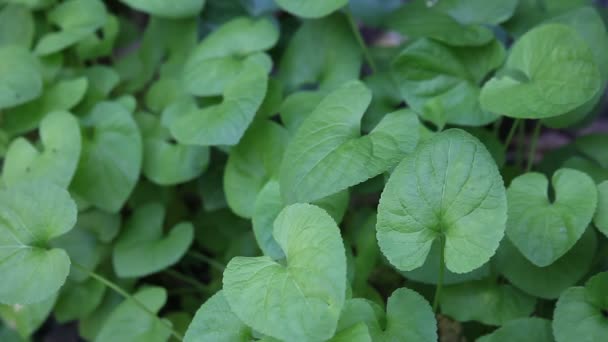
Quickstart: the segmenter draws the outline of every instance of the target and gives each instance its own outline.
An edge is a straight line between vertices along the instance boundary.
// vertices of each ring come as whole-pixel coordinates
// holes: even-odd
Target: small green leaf
[[[231,260],[224,273],[224,293],[232,309],[241,320],[256,330],[268,335],[284,340],[311,341],[325,340],[333,336],[344,301],[346,286],[346,262],[344,249],[339,230],[332,218],[324,211],[318,207],[306,204],[295,204],[287,207],[280,213],[274,224],[274,237],[286,255],[285,263],[279,263],[268,257],[237,257]]]
[[[41,37],[36,46],[35,51],[37,54],[43,56],[58,52],[72,45],[85,38],[103,26],[107,18],[107,12],[103,1],[95,0],[69,0],[61,3],[48,12],[48,21],[58,27],[60,31],[48,33]]]
[[[359,80],[347,83],[328,95],[304,121],[287,147],[280,171],[280,182],[283,199],[288,203],[309,202],[322,198],[362,182],[394,167],[405,154],[413,150],[418,140],[418,120],[412,111],[402,110],[387,114],[377,126],[368,135],[360,136],[361,119],[371,99],[371,92]]]
[[[535,298],[524,293],[510,285],[500,284],[494,279],[488,279],[484,280],[476,281],[446,287],[441,294],[440,302],[442,314],[447,315],[460,322],[477,321],[487,325],[502,325],[512,320],[529,316],[534,310],[536,302]]]
[[[64,250],[72,260],[77,260],[79,264],[91,270],[95,270],[102,261],[104,257],[110,250],[108,246],[99,242],[93,232],[87,231],[86,227],[83,223],[85,215],[79,215],[77,222],[75,227],[67,233],[59,237],[52,240],[50,244],[52,247]],[[69,279],[78,282],[82,282],[89,278],[89,274],[77,268],[71,268],[70,272]]]
[[[546,24],[533,29],[516,42],[512,48],[504,70],[485,84],[481,92],[480,102],[483,109],[511,117],[533,119],[546,118],[564,114],[584,104],[595,96],[601,86],[601,75],[591,49],[574,29],[562,24]]]
[[[106,320],[101,330],[95,339],[95,342],[140,341],[153,342],[163,342],[167,341],[171,333],[165,325],[160,322],[157,318],[150,315],[130,300],[125,300],[115,308]],[[149,310],[155,313],[159,311],[164,305],[167,299],[167,295],[166,290],[160,287],[147,287],[134,294],[134,298],[145,305]]]
[[[437,2],[435,8],[450,15],[461,23],[470,24],[499,24],[509,19],[514,13],[519,0],[506,0],[490,2],[483,0],[442,0]]]
[[[29,49],[33,40],[35,31],[35,25],[32,13],[23,6],[7,4],[0,12],[0,46],[15,45],[20,45],[27,49]]]
[[[13,304],[28,304],[42,301],[55,294],[64,283],[70,269],[70,260],[66,252],[60,249],[50,249],[46,246],[52,238],[65,234],[75,225],[77,212],[75,204],[66,191],[52,184],[40,183],[27,183],[0,191],[0,276],[11,281],[0,282],[0,303]]]
[[[608,298],[605,291],[608,287],[608,272],[603,272],[597,274],[589,279],[584,287],[573,287],[565,291],[560,297],[556,305],[553,324],[553,331],[557,342],[575,341],[594,342],[603,342],[608,334]]]
[[[114,269],[119,277],[139,277],[158,272],[178,262],[181,257],[185,254],[193,240],[193,225],[188,222],[181,222],[175,225],[166,236],[163,236],[163,222],[165,218],[165,209],[161,204],[151,203],[137,208],[126,224],[114,247],[113,260]]]
[[[407,155],[392,174],[382,194],[378,210],[377,236],[381,249],[392,264],[401,270],[408,271],[420,267],[428,256],[433,240],[445,238],[445,260],[448,270],[457,273],[469,272],[485,264],[495,252],[504,233],[507,216],[507,203],[503,181],[491,156],[482,143],[468,133],[458,129],[451,129],[436,135],[420,144],[413,154]]]
[[[65,188],[69,185],[76,170],[81,150],[81,144],[80,127],[77,119],[67,112],[53,112],[46,116],[40,124],[40,143],[44,146],[41,152],[26,139],[22,137],[18,138],[11,143],[5,156],[2,174],[2,178],[5,184],[10,185],[22,182],[36,182],[41,181],[54,183],[59,186]]]
[[[511,342],[515,341],[522,342],[553,342],[554,340],[551,328],[551,321],[545,319],[534,317],[524,318],[508,322],[504,325],[490,334],[483,336],[475,341],[480,342]]]
[[[595,225],[598,229],[601,232],[608,237],[608,181],[604,181],[598,185],[598,205],[593,219]]]
[[[63,323],[83,318],[90,314],[100,305],[106,290],[105,285],[92,278],[88,278],[84,283],[68,282],[61,291],[58,298],[53,311],[55,317],[59,323]]]
[[[275,0],[280,7],[290,13],[305,18],[317,18],[325,16],[337,10],[347,4],[349,0]]]
[[[195,316],[189,326],[184,338],[184,342],[210,341],[219,342],[249,342],[252,338],[252,334],[251,329],[244,324],[232,311],[225,298],[223,291],[219,291],[205,302],[197,311]]]
[[[541,173],[527,173],[514,179],[507,190],[508,206],[507,235],[513,244],[534,264],[541,267],[548,266],[567,252],[582,235],[591,221],[597,205],[597,190],[595,184],[591,178],[582,172],[570,169],[560,169],[553,174],[552,183],[556,199],[548,199],[548,179]]]
[[[8,107],[12,107],[35,99],[41,94],[43,85],[41,69],[37,60],[29,51],[22,47],[13,45],[0,47],[0,59],[2,62],[0,65],[0,109]]]
[[[83,130],[81,158],[75,175],[70,188],[75,194],[99,208],[112,213],[119,211],[131,193],[138,179],[142,162],[142,142],[138,127],[130,113],[120,104],[112,102],[102,102],[97,104],[91,113],[82,122]]]
[[[154,16],[170,18],[178,18],[195,16],[199,14],[205,5],[206,0],[182,0],[175,2],[171,2],[164,0],[120,0],[124,3],[133,8],[144,12]]]
[[[496,262],[497,268],[506,279],[515,286],[527,293],[545,299],[555,299],[567,288],[576,284],[589,270],[596,254],[597,242],[596,234],[593,229],[587,229],[585,233],[569,251],[550,265],[545,267],[539,267],[535,265],[519,252],[517,248],[507,239],[503,239],[501,245],[496,254]]]
[[[29,341],[31,336],[39,329],[48,318],[52,311],[57,299],[56,294],[40,302],[23,305],[22,304],[6,305],[0,304],[0,319],[17,331],[20,337],[19,342]]]
[[[608,151],[606,151],[605,147],[608,142],[608,134],[590,134],[577,138],[575,142],[576,149],[582,153],[585,156],[591,159],[596,162],[604,168],[608,168]]]

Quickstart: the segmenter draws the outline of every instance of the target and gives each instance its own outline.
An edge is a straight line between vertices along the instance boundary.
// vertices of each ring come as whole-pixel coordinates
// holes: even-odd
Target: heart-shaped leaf
[[[551,328],[551,321],[545,319],[534,317],[524,318],[508,322],[490,334],[483,336],[475,341],[480,342],[510,342],[514,341],[523,342],[553,342],[554,340]]]
[[[249,128],[239,143],[230,152],[224,173],[223,184],[227,202],[232,211],[243,218],[252,218],[256,198],[266,183],[272,178],[278,175],[279,168],[288,139],[288,131],[281,126],[271,121],[260,121]]]
[[[512,284],[529,294],[546,299],[555,299],[567,288],[574,285],[584,277],[590,269],[593,262],[597,247],[597,239],[593,229],[588,229],[569,251],[550,265],[545,267],[538,267],[531,262],[507,239],[503,239],[496,255],[496,265],[501,274]]]
[[[10,185],[21,182],[41,181],[54,183],[65,188],[69,185],[76,170],[81,150],[81,137],[79,122],[68,112],[53,112],[44,118],[40,125],[40,140],[44,148],[41,152],[26,139],[21,137],[13,141],[9,147],[5,157],[2,173],[2,178],[5,184]]]
[[[305,18],[317,18],[325,16],[333,12],[347,4],[349,0],[275,0],[278,5],[283,9],[295,15]]]
[[[232,311],[228,303],[225,298],[223,291],[220,290],[205,302],[197,311],[184,336],[184,342],[208,341],[223,342],[249,342],[252,338],[252,333],[251,328],[247,327]]]
[[[504,233],[507,216],[507,203],[504,185],[495,163],[483,144],[471,135],[459,129],[450,129],[422,142],[413,154],[407,155],[391,175],[382,194],[378,210],[377,236],[380,247],[391,263],[399,269],[407,271],[420,267],[426,259],[434,239],[445,239],[444,251],[447,268],[454,273],[469,272],[485,264],[495,252]]]
[[[553,323],[553,331],[557,342],[576,341],[601,342],[608,336],[608,297],[605,292],[608,287],[608,272],[603,272],[595,275],[586,282],[585,287],[573,287],[565,291],[560,297],[556,305]]]
[[[598,202],[597,209],[594,216],[594,223],[598,230],[604,234],[604,235],[608,236],[608,181],[604,181],[598,185]]]
[[[142,142],[138,127],[130,113],[121,104],[110,102],[102,102],[97,104],[91,113],[82,123],[84,130],[82,140],[82,147],[81,156],[77,170],[71,185],[70,190],[83,199],[99,208],[113,213],[118,211],[126,201],[138,180],[142,162]]]
[[[56,185],[45,183],[26,183],[0,191],[0,274],[3,279],[11,279],[0,283],[0,302],[8,304],[25,304],[39,302],[46,299],[55,294],[64,283],[70,269],[70,260],[66,252],[60,249],[50,249],[46,246],[52,238],[65,234],[75,225],[77,212],[75,204],[66,191]]]
[[[444,289],[441,294],[440,302],[442,313],[447,315],[460,322],[477,321],[487,325],[502,325],[512,320],[529,316],[534,310],[536,302],[535,298],[524,293],[510,285],[502,284],[498,284],[495,279],[487,279],[483,280],[448,286]]]
[[[267,19],[254,19],[243,17],[231,20],[210,34],[193,50],[184,67],[183,74],[183,80],[185,88],[189,93],[199,96],[206,96],[221,95],[229,85],[236,81],[245,67],[247,59],[258,59],[263,56],[262,52],[274,46],[278,40],[279,32],[273,23]]]
[[[325,97],[312,113],[304,121],[287,147],[280,170],[280,184],[283,197],[287,203],[308,202],[322,198],[362,182],[394,167],[405,154],[413,150],[418,140],[418,121],[413,111],[403,110],[387,114],[383,119],[368,135],[360,136],[361,119],[371,99],[371,93],[364,84],[358,81],[352,81],[345,84]]]
[[[274,225],[274,237],[286,255],[285,263],[279,263],[266,256],[262,257],[236,257],[231,260],[224,273],[224,293],[232,309],[241,320],[256,330],[279,339],[303,341],[316,341],[328,339],[333,336],[344,301],[346,286],[346,262],[344,249],[339,230],[332,218],[324,211],[318,207],[306,204],[295,204],[287,207],[279,214]]]
[[[126,223],[121,234],[116,242],[113,255],[113,264],[117,275],[121,277],[140,277],[157,272],[174,264],[185,254],[193,240],[193,225],[188,222],[181,222],[173,227],[167,236],[163,237],[163,223],[165,216],[165,208],[159,203],[148,203],[137,209]]]
[[[345,16],[340,14],[335,14],[323,19],[305,21],[295,33],[280,60],[278,76],[284,85],[287,91],[291,92],[310,85],[318,85],[321,91],[330,91],[340,86],[345,82],[357,79],[360,73],[362,60],[360,48]],[[340,55],[333,53],[333,51],[341,51]]]
[[[103,26],[107,18],[107,14],[104,2],[96,0],[69,0],[61,3],[48,13],[48,21],[59,28],[59,32],[50,32],[41,37],[36,46],[35,51],[38,55],[47,55],[58,52],[72,45],[85,38]]]
[[[43,84],[39,63],[36,59],[29,51],[22,47],[14,45],[8,46],[0,47],[0,59],[2,62],[0,65],[0,109],[8,107],[12,107],[34,99],[41,95]]]
[[[593,98],[600,89],[601,83],[601,75],[591,49],[574,29],[562,24],[546,24],[533,29],[516,42],[512,48],[504,70],[485,84],[482,90],[480,100],[482,109],[511,117],[535,119],[557,116],[577,108]]]
[[[195,16],[201,12],[205,4],[206,0],[181,0],[175,3],[164,0],[120,0],[124,3],[133,8],[158,17],[177,18],[188,17]]]
[[[507,191],[508,205],[507,235],[516,247],[534,264],[541,267],[548,266],[567,252],[582,235],[591,221],[597,205],[597,190],[595,184],[591,178],[582,172],[570,169],[560,169],[553,174],[552,183],[555,195],[555,200],[548,198],[548,179],[541,173],[527,173],[516,178],[512,181]]]

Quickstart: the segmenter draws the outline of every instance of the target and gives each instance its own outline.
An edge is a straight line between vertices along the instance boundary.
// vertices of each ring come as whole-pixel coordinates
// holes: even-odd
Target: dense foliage
[[[206,0],[0,0],[0,341],[83,338],[90,341],[333,342],[517,341],[608,342],[608,133],[601,133],[603,99],[608,81],[608,37],[600,6],[585,0]]]

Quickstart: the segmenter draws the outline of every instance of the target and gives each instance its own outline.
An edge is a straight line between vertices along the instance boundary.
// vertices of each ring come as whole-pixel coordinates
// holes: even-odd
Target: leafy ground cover
[[[115,341],[308,342],[436,341],[603,342],[608,340],[608,138],[604,100],[608,78],[608,37],[603,4],[582,0],[413,0],[115,0],[0,0],[0,341]]]

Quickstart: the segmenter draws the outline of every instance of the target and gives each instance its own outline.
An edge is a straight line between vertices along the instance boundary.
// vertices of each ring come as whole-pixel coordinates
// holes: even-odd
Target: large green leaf
[[[274,224],[274,237],[286,255],[285,261],[280,263],[268,257],[237,257],[231,260],[224,273],[224,293],[232,309],[241,320],[256,330],[268,335],[284,340],[315,341],[328,339],[333,336],[344,301],[346,286],[346,263],[344,249],[339,230],[332,218],[324,211],[318,207],[306,204],[295,204],[287,207],[280,213]]]
[[[434,239],[444,239],[445,262],[449,270],[456,273],[470,272],[487,262],[495,252],[504,233],[507,216],[507,203],[503,181],[491,156],[482,143],[468,133],[458,129],[450,129],[422,142],[412,154],[406,156],[392,174],[382,194],[378,210],[377,235],[380,247],[391,263],[399,269],[407,271],[420,267],[426,259]]]
[[[597,274],[588,280],[584,287],[573,287],[567,290],[560,296],[555,309],[553,325],[553,331],[557,342],[575,341],[588,342],[603,342],[608,334],[608,296],[606,296],[606,290],[608,287],[608,272],[603,272]]]
[[[589,271],[595,256],[597,247],[597,238],[593,229],[588,229],[575,245],[565,254],[550,265],[545,267],[538,267],[531,262],[507,239],[503,239],[496,255],[496,262],[497,268],[508,281],[525,292],[544,299],[555,299],[567,288],[576,284]]]
[[[504,325],[490,334],[483,336],[475,341],[479,342],[511,342],[515,341],[522,342],[553,342],[554,340],[551,328],[551,321],[545,319],[534,317],[524,318],[508,322]]]
[[[349,0],[275,0],[278,5],[285,10],[295,15],[306,18],[317,18],[325,16],[333,12],[347,4]]]
[[[195,316],[189,326],[184,337],[185,342],[207,341],[222,342],[249,342],[252,337],[251,329],[244,324],[232,311],[225,298],[223,291],[219,291],[205,302],[198,310]]]
[[[317,85],[323,91],[331,91],[347,81],[357,79],[360,73],[362,57],[359,47],[345,16],[340,14],[336,14],[322,19],[305,21],[296,32],[290,41],[283,55],[280,60],[278,76],[285,86],[287,91],[292,92],[306,86]]]
[[[54,7],[52,11],[48,12],[48,21],[58,27],[60,31],[54,32],[50,32],[41,37],[36,46],[35,51],[38,55],[47,55],[58,52],[72,45],[85,38],[103,26],[107,18],[107,12],[103,1],[95,0],[69,0],[61,3]]]
[[[185,254],[193,240],[193,225],[188,222],[180,222],[171,229],[167,236],[163,236],[163,224],[165,217],[165,209],[160,203],[150,203],[137,208],[126,223],[121,234],[115,244],[113,256],[113,264],[117,275],[121,277],[139,277],[151,274],[166,268],[178,262],[181,257]]]
[[[596,212],[595,212],[593,220],[595,225],[598,229],[601,232],[608,237],[608,181],[604,181],[598,185],[598,203]]]
[[[548,179],[541,173],[527,173],[514,179],[507,190],[508,206],[507,235],[516,247],[534,264],[541,267],[548,266],[567,252],[582,235],[591,221],[597,205],[597,187],[591,178],[582,172],[571,169],[560,169],[553,174],[552,185],[556,198],[548,198]]]
[[[139,130],[131,114],[120,104],[112,102],[102,102],[97,104],[91,113],[83,121],[82,151],[78,167],[70,188],[75,194],[99,208],[111,212],[119,211],[131,193],[139,177],[142,161],[142,143]]]
[[[480,99],[483,109],[511,117],[536,119],[557,116],[577,108],[593,98],[601,88],[601,75],[591,49],[574,29],[562,24],[546,24],[533,29],[517,41],[512,48],[504,69],[483,86]]]
[[[499,284],[496,279],[488,279],[453,285],[446,287],[441,294],[440,302],[442,313],[451,317],[460,322],[477,321],[487,325],[502,325],[512,320],[529,316],[534,310],[536,302],[535,298],[524,293],[511,285]]]
[[[288,139],[288,133],[286,129],[271,121],[261,121],[254,124],[248,129],[238,145],[233,148],[230,152],[224,173],[223,184],[227,202],[232,211],[241,217],[252,218],[257,195],[271,178],[278,176],[279,168]]]
[[[66,191],[54,185],[45,183],[26,183],[0,191],[0,274],[2,278],[11,280],[0,282],[0,302],[8,304],[25,304],[39,302],[46,299],[55,294],[64,283],[70,269],[70,260],[66,252],[60,249],[51,249],[46,246],[52,238],[65,234],[75,225],[77,212],[75,204]]]
[[[35,25],[32,13],[23,6],[7,4],[0,12],[0,46],[13,45],[20,45],[27,49],[30,48],[35,32]]]
[[[34,99],[41,94],[43,85],[41,72],[39,63],[35,57],[27,50],[21,46],[13,45],[0,47],[0,59],[2,62],[0,65],[0,109],[15,106]]]
[[[171,333],[166,326],[155,317],[146,312],[138,306],[132,301],[127,299],[115,308],[107,318],[101,330],[95,338],[95,342],[128,342],[132,341],[163,342],[167,341]],[[134,298],[141,302],[150,311],[156,313],[163,307],[167,299],[167,294],[165,289],[158,287],[149,287],[140,290],[134,294]]]
[[[200,13],[204,6],[206,1],[204,0],[183,0],[172,2],[174,1],[158,0],[120,0],[129,6],[136,9],[158,17],[176,18],[196,16]]]
[[[81,138],[80,127],[77,119],[67,112],[53,112],[44,118],[40,125],[40,143],[44,146],[41,152],[26,139],[21,137],[13,141],[7,150],[2,171],[2,178],[5,184],[10,185],[21,182],[43,181],[54,183],[65,188],[69,185],[76,170],[81,150]]]
[[[244,17],[234,19],[223,25],[206,37],[191,53],[184,67],[183,74],[183,80],[185,88],[189,93],[199,96],[206,96],[221,95],[230,84],[238,80],[246,65],[246,60],[250,59],[255,60],[269,58],[261,53],[274,46],[278,40],[279,34],[278,30],[269,19],[253,19]]]
[[[280,171],[280,184],[283,197],[287,203],[310,202],[327,196],[362,182],[394,167],[405,154],[413,150],[418,140],[418,122],[415,114],[407,110],[402,110],[387,114],[369,134],[364,136],[359,135],[361,119],[371,99],[371,93],[364,84],[358,81],[352,81],[345,84],[328,95],[304,121],[287,147]]]

